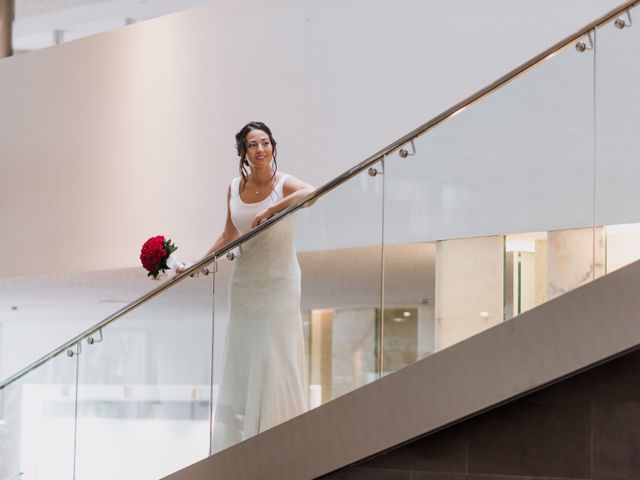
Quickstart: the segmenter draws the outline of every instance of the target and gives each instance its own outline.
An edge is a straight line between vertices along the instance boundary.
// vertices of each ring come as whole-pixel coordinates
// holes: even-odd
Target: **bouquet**
[[[157,279],[158,274],[181,264],[172,255],[177,249],[170,239],[165,240],[165,236],[161,236],[152,237],[145,242],[142,247],[140,257],[143,266],[148,272],[148,276],[151,276],[155,279]]]

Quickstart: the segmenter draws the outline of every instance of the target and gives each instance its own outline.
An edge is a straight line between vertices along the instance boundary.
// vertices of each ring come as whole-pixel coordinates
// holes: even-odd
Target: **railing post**
[[[14,0],[0,0],[0,58],[7,57],[13,55],[12,38],[12,29],[14,17]]]

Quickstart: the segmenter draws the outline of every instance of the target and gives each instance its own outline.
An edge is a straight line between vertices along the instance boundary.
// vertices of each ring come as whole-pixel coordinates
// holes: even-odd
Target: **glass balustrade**
[[[0,478],[14,480],[25,479],[72,479],[74,472],[74,458],[77,356],[68,356],[65,351],[43,363],[14,382],[0,389]]]
[[[76,479],[98,480],[120,478],[157,479],[208,456],[210,432],[213,275],[186,278],[84,340],[79,360]]]
[[[636,6],[596,29],[596,71],[595,84],[596,116],[595,217],[596,225],[604,226],[606,238],[606,271],[610,272],[640,258],[640,203],[638,199],[638,180],[640,176],[640,144],[637,139],[640,126],[640,63],[637,59],[640,52],[640,31],[637,24],[640,9]]]
[[[2,342],[7,345],[23,344],[20,349],[12,349],[11,355],[2,356],[0,363],[0,379],[7,378],[24,368],[112,314],[116,311],[152,290],[157,284],[149,281],[145,275],[140,275],[140,268],[129,268],[102,271],[63,273],[44,275],[33,275],[14,277],[0,277],[0,303],[11,302],[6,309],[0,309],[0,323],[8,325],[2,331]],[[23,341],[25,334],[30,336],[28,342]]]
[[[302,271],[302,301],[303,321],[308,324],[309,337],[307,355],[309,385],[308,394],[309,407],[313,408],[371,382],[380,377],[382,330],[381,298],[382,278],[382,229],[383,179],[382,166],[379,162],[369,171],[364,171],[317,200],[312,207],[300,211],[296,243]]]
[[[419,358],[452,345],[602,274],[603,230],[593,228],[594,113],[594,51],[587,49],[581,53],[571,46],[560,51],[496,91],[456,113],[436,127],[403,147],[402,155],[394,154],[385,159],[384,307],[397,309],[391,317],[392,325],[405,328],[413,336],[384,349],[390,362],[384,371],[391,371]]]

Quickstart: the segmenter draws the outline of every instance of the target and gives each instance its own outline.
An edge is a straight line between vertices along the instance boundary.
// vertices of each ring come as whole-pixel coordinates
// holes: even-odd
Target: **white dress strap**
[[[232,198],[237,198],[239,197],[239,193],[240,177],[234,177],[231,183],[230,190],[230,194]]]
[[[284,173],[280,172],[279,177],[280,175],[280,177],[274,188],[274,192],[276,193],[279,198],[284,198],[284,184],[286,180],[291,175]]]

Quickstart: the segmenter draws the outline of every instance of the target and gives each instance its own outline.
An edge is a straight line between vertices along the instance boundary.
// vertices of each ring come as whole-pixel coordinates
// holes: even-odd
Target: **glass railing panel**
[[[384,287],[384,307],[398,309],[404,316],[392,315],[396,324],[407,323],[417,311],[417,326],[410,331],[416,359],[454,344],[580,285],[602,273],[603,233],[593,229],[594,106],[593,97],[594,53],[585,37],[586,49],[581,53],[570,45],[486,97],[460,111],[404,147],[409,155],[404,158],[397,154],[390,155],[385,162]],[[544,278],[535,296],[535,267]],[[514,268],[520,269],[521,279],[514,296]],[[514,243],[512,235],[521,235],[525,246]]]
[[[79,365],[76,479],[98,480],[120,478],[157,479],[206,457],[210,448],[211,370],[213,291],[213,275],[186,278],[105,327],[82,343]]]
[[[382,291],[383,173],[383,166],[379,162],[368,171],[359,174],[321,198],[311,207],[301,211],[297,239],[298,255],[302,270],[302,301],[303,323],[309,327],[309,348],[306,352],[308,369],[308,406],[313,408],[376,380],[381,374],[384,331],[382,320]]]
[[[382,175],[371,176],[363,172],[321,197],[312,205],[277,223],[249,240],[234,252],[234,261],[221,260],[216,278],[216,323],[226,324],[226,354],[221,354],[222,338],[216,335],[216,358],[225,364],[213,381],[220,382],[214,427],[214,451],[221,450],[321,404],[379,378],[381,275],[382,194]]]
[[[596,133],[595,223],[606,229],[606,270],[610,272],[640,258],[640,252],[637,247],[639,238],[640,206],[638,183],[640,176],[640,145],[637,139],[637,133],[640,129],[640,62],[638,58],[640,51],[640,29],[637,23],[640,10],[637,6],[597,29],[596,38]]]
[[[44,478],[54,480],[65,480],[73,478],[74,466],[74,452],[77,356],[70,356],[63,352],[0,390],[0,478],[15,480]]]
[[[153,289],[157,284],[148,281],[138,267],[103,271],[5,277],[0,277],[0,299],[12,308],[0,309],[0,323],[12,326],[3,329],[0,368],[0,379],[8,378],[94,325]],[[40,335],[32,335],[35,330]]]
[[[384,276],[384,316],[383,367],[384,373],[390,373],[432,353],[435,347],[434,297],[435,285],[435,260],[436,244],[432,242],[385,245],[384,256],[385,271]]]

